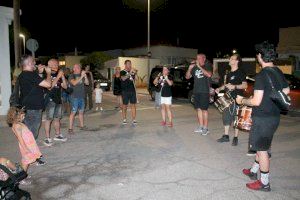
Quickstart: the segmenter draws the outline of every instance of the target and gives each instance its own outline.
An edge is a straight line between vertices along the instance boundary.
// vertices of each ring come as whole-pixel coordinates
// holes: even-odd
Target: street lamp
[[[19,37],[21,37],[23,40],[23,49],[24,47],[23,55],[25,55],[25,47],[26,49],[25,42],[25,35],[21,33],[20,32]]]
[[[237,51],[238,50],[234,49],[232,51],[233,54],[237,53]]]
[[[148,70],[147,68],[148,74],[148,82],[150,79],[150,59],[151,55],[150,46],[150,0],[148,0],[148,4],[147,19],[147,31],[148,29],[147,34],[147,51],[148,65],[147,63],[148,67],[147,65]]]

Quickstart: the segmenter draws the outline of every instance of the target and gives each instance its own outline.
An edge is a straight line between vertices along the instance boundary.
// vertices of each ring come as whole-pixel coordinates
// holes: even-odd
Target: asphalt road
[[[32,166],[29,171],[32,177],[32,186],[21,187],[30,192],[34,199],[45,199],[124,200],[162,200],[235,199],[300,199],[300,117],[282,116],[280,126],[274,138],[272,148],[271,171],[271,183],[272,193],[249,191],[244,185],[250,181],[240,172],[243,168],[250,167],[254,158],[246,156],[248,140],[248,133],[242,132],[239,138],[239,143],[238,147],[232,147],[230,143],[220,144],[215,141],[223,134],[221,116],[212,105],[209,111],[209,123],[210,135],[204,136],[193,133],[196,123],[196,114],[192,107],[184,100],[176,100],[173,107],[174,115],[174,128],[160,127],[160,111],[154,109],[153,104],[146,95],[140,95],[137,115],[138,125],[134,127],[130,124],[121,126],[121,113],[114,109],[115,100],[109,92],[104,95],[104,112],[88,112],[85,120],[89,131],[80,131],[76,127],[75,135],[69,136],[67,143],[57,142],[51,147],[46,147],[39,141],[42,152],[48,163],[44,166]],[[16,140],[8,127],[2,127],[0,137],[0,156],[7,157],[14,161],[18,161],[20,157]],[[63,133],[67,132],[67,116],[62,121]],[[39,140],[44,138],[43,128],[41,130]]]

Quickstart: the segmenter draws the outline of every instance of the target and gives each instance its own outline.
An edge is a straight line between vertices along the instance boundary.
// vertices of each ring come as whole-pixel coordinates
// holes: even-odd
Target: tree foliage
[[[105,62],[112,59],[112,57],[102,52],[92,52],[84,58],[80,60],[82,66],[90,65],[91,69],[95,69],[95,68],[99,69],[103,69],[104,67],[104,62]]]

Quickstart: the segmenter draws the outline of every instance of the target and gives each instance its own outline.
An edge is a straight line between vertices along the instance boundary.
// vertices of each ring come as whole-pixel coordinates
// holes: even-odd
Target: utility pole
[[[19,36],[20,30],[20,0],[13,0],[14,18],[13,25],[14,23],[14,44],[15,62],[15,67],[19,67],[18,66],[20,59],[20,40]]]

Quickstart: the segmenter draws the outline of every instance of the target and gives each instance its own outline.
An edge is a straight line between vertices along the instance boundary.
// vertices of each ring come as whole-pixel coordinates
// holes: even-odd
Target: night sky
[[[234,1],[217,1],[187,0],[152,0],[151,21],[151,44],[160,44],[176,45],[178,36],[180,46],[194,48],[207,54],[211,57],[215,57],[217,50],[224,54],[236,47],[243,57],[254,56],[254,44],[264,40],[268,40],[278,45],[278,27],[300,26],[300,20],[299,9],[295,2],[283,1],[279,3],[272,1]],[[52,55],[74,51],[75,45],[81,51],[85,53],[93,51],[139,47],[147,45],[147,0],[103,0],[99,1],[93,0],[76,1],[60,0],[21,0],[21,7],[22,11],[21,26],[26,28],[30,33],[32,37],[38,40],[40,47],[36,55]],[[0,5],[12,6],[11,0],[1,0]]]

